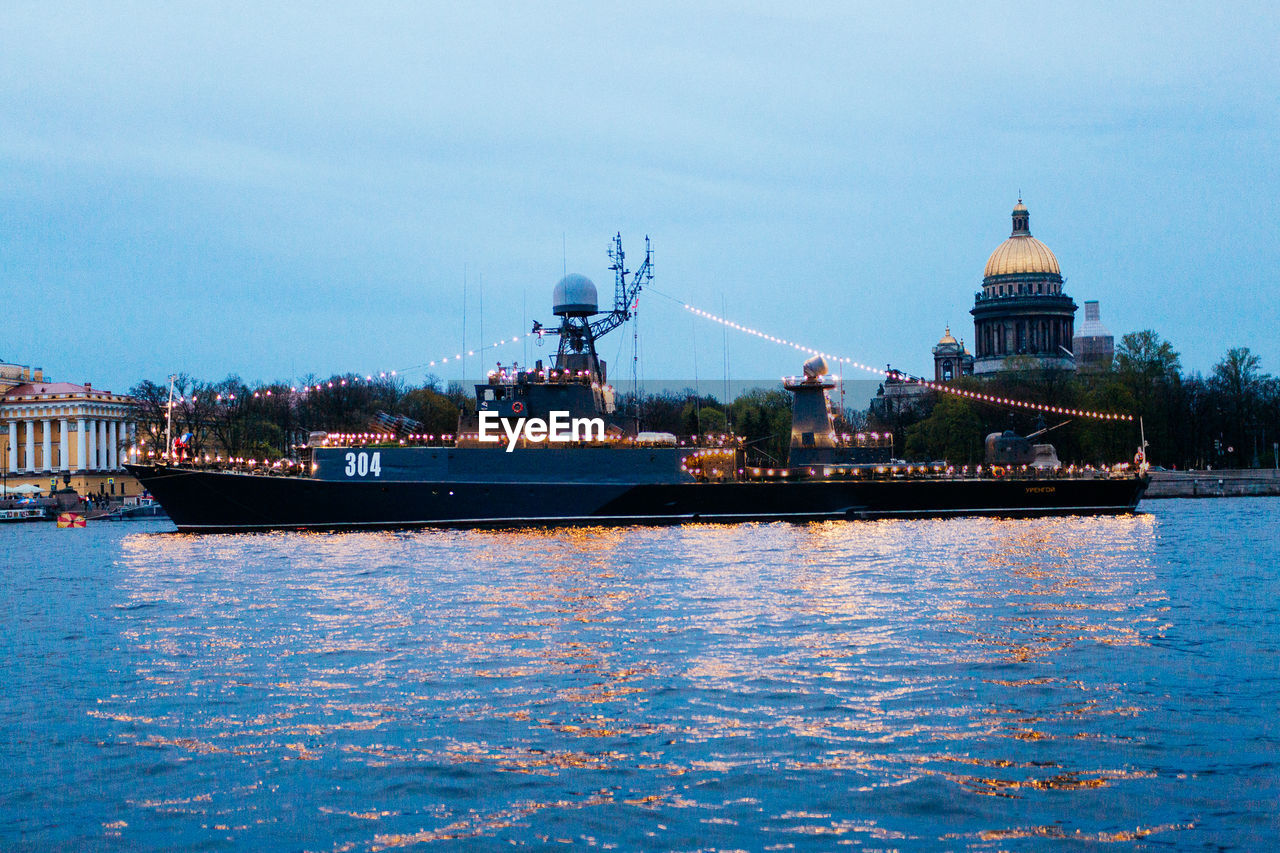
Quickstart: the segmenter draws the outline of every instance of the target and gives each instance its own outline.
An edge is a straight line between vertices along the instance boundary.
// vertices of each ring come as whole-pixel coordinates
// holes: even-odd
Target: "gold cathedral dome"
[[[1031,235],[1029,229],[1029,213],[1020,198],[1012,211],[1013,229],[1011,236],[991,253],[985,268],[984,277],[1014,274],[1028,274],[1043,273],[1061,275],[1059,264],[1055,255],[1045,244]]]

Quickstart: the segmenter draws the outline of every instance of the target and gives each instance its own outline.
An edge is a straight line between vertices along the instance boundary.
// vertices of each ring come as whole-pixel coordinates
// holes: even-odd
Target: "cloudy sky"
[[[971,340],[973,299],[987,256],[1007,235],[1019,190],[1031,211],[1031,230],[1056,252],[1075,300],[1101,299],[1104,323],[1116,334],[1153,327],[1176,346],[1187,369],[1208,371],[1230,345],[1253,347],[1268,372],[1280,372],[1279,197],[1280,18],[1270,5],[1142,5],[804,4],[799,11],[753,3],[535,4],[4,4],[0,7],[0,276],[8,308],[0,359],[42,366],[56,378],[119,389],[180,370],[213,380],[234,372],[249,380],[411,368],[460,349],[465,279],[468,347],[484,339],[507,338],[550,316],[550,290],[565,268],[593,277],[607,302],[613,286],[604,249],[619,230],[635,267],[647,233],[655,241],[655,290],[775,333],[865,361],[925,372],[944,325]],[[721,374],[724,334],[655,291],[641,299],[642,372],[651,377]],[[729,359],[734,375],[770,377],[798,371],[795,352],[730,336]],[[616,333],[601,349],[615,364],[630,357],[630,334]],[[526,357],[520,343],[486,353],[486,362]]]

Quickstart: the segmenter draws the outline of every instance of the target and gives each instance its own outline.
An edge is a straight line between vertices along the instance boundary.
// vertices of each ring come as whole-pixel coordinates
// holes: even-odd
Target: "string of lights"
[[[407,368],[400,369],[399,373],[406,373],[414,370],[433,367],[449,363],[451,360],[455,362],[459,361],[464,357],[463,353],[458,353],[451,357],[447,356]],[[468,357],[476,356],[478,352],[483,354],[484,350],[493,349],[521,340],[526,337],[532,337],[532,334],[524,335],[518,334],[509,338],[505,338],[486,346],[481,347],[479,351],[469,349],[464,356]],[[392,371],[390,375],[396,375],[397,371]],[[384,373],[383,377],[389,375]]]
[[[774,343],[790,347],[803,353],[820,356],[828,361],[849,366],[890,379],[898,379],[936,391],[982,402],[1068,416],[1110,421],[1134,421],[1132,414],[1094,411],[1056,406],[963,389],[913,376],[901,372],[874,367],[853,359],[830,354],[808,346],[743,325],[686,303],[682,303],[685,309],[695,315],[712,321],[734,330]]]
[[[794,349],[802,353],[821,356],[831,362],[848,366],[889,379],[897,379],[936,391],[976,401],[1059,415],[1109,421],[1133,421],[1135,416],[1125,413],[1095,411],[1057,406],[964,389],[914,376],[902,372],[875,367],[851,358],[840,356],[744,325],[686,303],[679,303],[686,310],[693,314],[739,332]],[[406,368],[327,381],[310,385],[292,385],[289,390],[294,394],[305,394],[394,378],[410,372],[458,362],[467,357],[519,341],[532,335],[517,334],[480,348],[441,357]],[[214,394],[214,403],[233,403],[237,398],[237,394]],[[252,391],[252,398],[272,397],[274,392],[270,389]],[[177,402],[195,402],[197,397],[184,395],[176,398]]]
[[[431,368],[461,361],[464,357],[463,353],[457,353],[451,356],[445,356],[413,366],[397,370],[381,371],[376,374],[369,374],[338,378],[315,384],[291,385],[288,391],[293,394],[305,394],[363,384],[372,384],[378,381],[398,377],[418,370]],[[481,347],[477,350],[467,350],[465,357],[472,357],[485,352],[532,336],[518,334]],[[231,403],[237,401],[237,395],[233,393],[223,394],[217,393],[212,395],[214,403]],[[248,395],[255,399],[272,397],[274,392],[270,389],[261,389]],[[197,395],[177,395],[174,402],[198,402]]]

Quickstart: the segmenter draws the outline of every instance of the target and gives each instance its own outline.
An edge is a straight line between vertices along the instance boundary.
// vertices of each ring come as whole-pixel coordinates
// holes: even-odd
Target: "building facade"
[[[0,363],[0,492],[6,494],[23,484],[37,487],[44,493],[69,486],[81,494],[139,494],[140,486],[122,470],[135,437],[134,404],[131,398],[87,385],[45,381],[42,369]]]
[[[879,386],[875,396],[870,400],[869,414],[873,422],[892,429],[903,418],[915,418],[927,413],[929,403],[935,392],[905,374],[886,365],[886,378]]]
[[[958,377],[974,374],[974,356],[968,351],[963,342],[953,337],[948,326],[939,342],[932,350],[935,364],[935,382],[949,382]]]
[[[1031,235],[1029,228],[1029,212],[1020,199],[1012,211],[1012,232],[1010,237],[993,251],[986,265],[981,291],[975,294],[974,317],[976,355],[974,365],[975,374],[989,374],[1009,369],[1008,359],[1017,356],[1025,357],[1022,363],[1050,369],[1075,370],[1076,362],[1072,349],[1076,303],[1062,291],[1064,282],[1057,258],[1045,244]]]

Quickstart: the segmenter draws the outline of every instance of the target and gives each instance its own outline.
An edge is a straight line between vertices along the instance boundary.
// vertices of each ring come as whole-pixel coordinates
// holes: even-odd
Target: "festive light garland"
[[[901,372],[874,367],[854,359],[830,354],[814,348],[740,324],[687,303],[681,303],[684,309],[695,315],[740,332],[808,354],[817,355],[836,363],[846,365],[890,379],[898,379],[936,391],[978,401],[1048,413],[1110,421],[1134,421],[1134,415],[1122,413],[1111,413],[1055,406],[952,387]],[[363,379],[359,376],[331,380],[313,385],[291,386],[290,393],[303,394],[365,383],[375,383],[374,374],[366,374]],[[405,369],[379,372],[376,378],[380,380],[395,377],[424,367],[429,368],[463,360],[464,353],[457,353],[452,356],[445,356]],[[512,343],[534,335],[517,334],[480,348],[479,352]],[[235,394],[215,394],[214,403],[232,403],[237,399]],[[252,398],[272,397],[272,391],[268,389],[251,392]],[[196,402],[196,395],[176,397],[175,402]],[[477,355],[477,350],[468,350],[464,356],[469,357]]]
[[[523,339],[525,337],[532,337],[532,334],[526,335],[520,335],[518,334],[512,337],[503,339],[487,346],[481,347],[481,353],[486,349],[491,349]],[[450,361],[450,357],[445,357],[430,361],[423,365],[418,365],[412,368],[407,368],[406,371],[411,370],[418,369],[422,367],[433,367],[439,364],[443,365]],[[464,357],[462,353],[458,353],[451,357],[455,361],[459,361]],[[467,357],[476,356],[477,350],[469,350],[466,354]],[[395,375],[395,371],[392,371],[392,375]]]
[[[801,352],[819,356],[830,361],[850,366],[891,379],[896,378],[937,391],[979,401],[1048,413],[1110,421],[1134,421],[1134,416],[1129,414],[1100,412],[1048,405],[957,388],[900,372],[873,367],[853,359],[832,355],[815,348],[802,345],[793,341],[748,327],[683,302],[683,307],[689,312],[727,327],[770,342],[791,347]]]
[[[363,378],[357,375],[348,379],[344,377],[335,381],[331,379],[314,385],[292,385],[288,390],[294,394],[304,394],[349,386],[356,386],[362,383],[371,384],[378,380],[392,378],[417,370],[459,361],[465,356],[461,352],[451,356],[446,356],[407,368],[380,372],[376,375],[366,374]],[[468,350],[465,355],[470,357],[489,349],[493,349],[532,336],[518,334],[482,347],[478,350]],[[238,396],[232,393],[226,394],[217,393],[213,395],[215,403],[234,403]],[[255,399],[274,396],[271,389],[252,391],[250,396]],[[175,395],[174,402],[198,402],[197,395]]]

